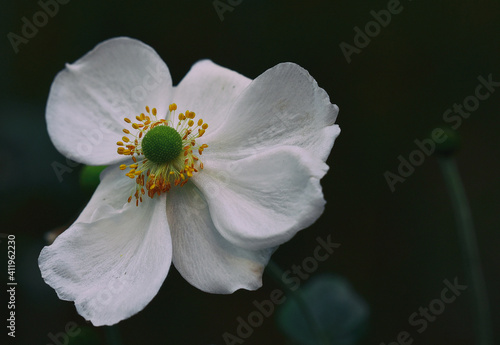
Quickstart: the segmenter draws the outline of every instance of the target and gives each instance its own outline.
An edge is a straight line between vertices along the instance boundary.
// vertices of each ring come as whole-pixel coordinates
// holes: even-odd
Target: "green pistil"
[[[148,131],[142,141],[142,150],[145,157],[154,163],[161,164],[168,163],[178,157],[182,150],[182,139],[179,133],[174,128],[162,125],[159,125]]]

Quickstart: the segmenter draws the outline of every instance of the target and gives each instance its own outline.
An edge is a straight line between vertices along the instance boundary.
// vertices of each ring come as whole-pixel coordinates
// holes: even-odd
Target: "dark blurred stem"
[[[452,156],[439,157],[439,162],[453,206],[458,231],[459,241],[464,261],[466,275],[472,291],[473,304],[475,320],[476,342],[479,345],[493,345],[493,335],[491,327],[489,307],[485,283],[481,267],[478,247],[471,213],[466,195],[455,160]]]
[[[107,326],[105,331],[106,335],[107,345],[123,345],[120,333],[118,324],[116,324],[112,326]]]
[[[267,266],[266,272],[280,284],[283,288],[288,296],[292,298],[296,302],[304,317],[307,322],[310,329],[312,333],[316,338],[317,344],[322,345],[330,345],[329,340],[314,316],[311,311],[304,298],[300,289],[292,290],[288,285],[283,282],[282,278],[285,273],[273,260],[270,260]]]

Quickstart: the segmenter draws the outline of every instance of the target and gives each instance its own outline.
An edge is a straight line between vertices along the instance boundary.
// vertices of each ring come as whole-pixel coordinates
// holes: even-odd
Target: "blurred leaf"
[[[326,274],[315,277],[299,291],[310,310],[313,317],[332,345],[352,345],[358,341],[366,329],[369,315],[369,309],[366,303],[352,288],[346,279],[332,274]],[[288,298],[281,308],[277,311],[277,321],[280,327],[287,336],[302,345],[319,345],[316,340],[302,311],[293,298]]]
[[[68,345],[97,345],[102,344],[97,333],[95,329],[88,327],[84,326],[75,330],[75,335],[69,337]]]
[[[100,174],[107,166],[84,166],[80,173],[80,185],[83,191],[91,193],[96,189],[100,182]]]

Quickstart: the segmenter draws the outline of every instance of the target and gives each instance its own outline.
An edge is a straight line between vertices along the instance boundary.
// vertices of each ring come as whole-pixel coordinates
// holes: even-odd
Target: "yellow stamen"
[[[157,118],[158,112],[157,108],[145,106],[146,114],[151,114],[151,117],[142,113],[135,117],[138,122],[133,124],[128,117],[124,119],[135,132],[128,129],[123,129],[123,133],[133,136],[133,139],[123,135],[122,141],[117,142],[117,153],[123,155],[129,155],[134,163],[129,165],[123,164],[119,166],[121,170],[131,169],[125,175],[135,182],[135,190],[128,199],[128,203],[135,198],[137,206],[142,200],[142,196],[147,194],[150,198],[167,192],[174,186],[184,186],[199,170],[203,169],[203,164],[193,152],[199,151],[200,156],[208,144],[198,145],[196,140],[203,135],[208,126],[202,119],[196,121],[192,120],[196,117],[196,113],[188,110],[174,117],[170,113],[167,119]],[[168,126],[175,129],[181,135],[182,145],[182,150],[178,157],[167,163],[158,164],[151,161],[145,156],[142,147],[142,140],[149,131],[158,126]],[[177,105],[173,103],[169,105],[169,113],[177,111]],[[195,132],[193,127],[198,128]]]

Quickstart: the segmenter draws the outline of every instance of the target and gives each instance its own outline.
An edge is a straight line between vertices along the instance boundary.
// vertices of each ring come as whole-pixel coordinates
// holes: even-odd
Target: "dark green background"
[[[2,135],[0,140],[2,232],[17,234],[17,336],[14,344],[51,344],[48,334],[63,332],[67,322],[75,322],[81,328],[88,324],[76,312],[72,303],[59,301],[53,290],[42,282],[36,261],[47,231],[71,223],[90,196],[78,188],[78,166],[59,183],[51,165],[54,161],[65,164],[65,160],[52,146],[44,123],[44,108],[52,80],[65,63],[75,61],[101,41],[116,36],[132,36],[152,46],[166,62],[176,85],[195,61],[205,58],[253,78],[280,62],[292,61],[307,69],[340,108],[338,122],[342,130],[328,161],[331,170],[322,181],[328,208],[318,222],[281,247],[273,257],[285,270],[313,254],[317,237],[330,235],[342,245],[315,273],[336,272],[346,277],[371,306],[370,326],[363,345],[394,341],[399,331],[408,330],[417,344],[474,344],[469,290],[456,300],[421,335],[408,322],[408,316],[440,295],[444,279],[465,281],[451,207],[435,157],[427,157],[424,163],[392,194],[383,176],[385,171],[397,172],[399,154],[406,158],[416,147],[413,140],[427,138],[431,129],[444,125],[442,112],[473,94],[480,75],[500,82],[500,3],[492,0],[466,1],[401,0],[403,10],[348,64],[339,47],[340,42],[353,43],[355,26],[362,28],[373,19],[369,11],[386,9],[388,1],[284,1],[244,0],[220,20],[211,1],[95,1],[73,0],[59,8],[58,14],[15,53],[6,35],[10,32],[20,34],[23,15],[30,19],[40,8],[36,1],[3,1],[0,14],[1,54],[0,102]],[[264,286],[256,292],[240,291],[228,296],[206,294],[192,287],[172,268],[160,292],[144,311],[118,325],[125,344],[223,344],[222,333],[236,331],[238,316],[246,318],[254,309],[251,301],[267,299],[277,283],[264,276]],[[500,323],[499,236],[499,124],[500,88],[457,128],[463,143],[457,157],[474,216],[495,326]],[[271,317],[244,343],[249,344],[286,344]],[[0,254],[6,256],[5,242],[0,237]],[[104,329],[97,329],[96,336],[104,343]],[[6,259],[1,260],[0,272],[6,272]],[[0,301],[2,316],[7,307]]]

